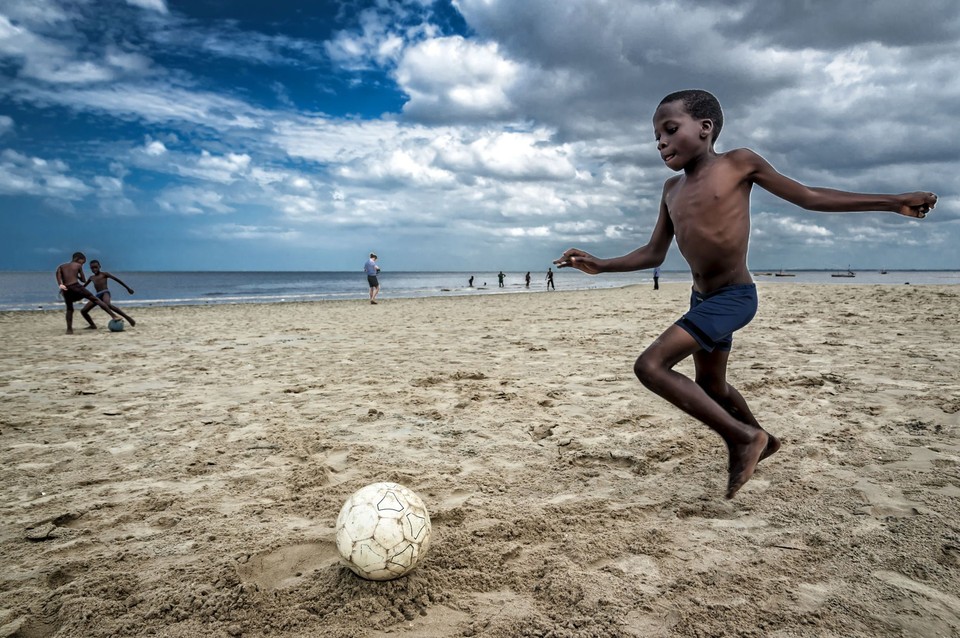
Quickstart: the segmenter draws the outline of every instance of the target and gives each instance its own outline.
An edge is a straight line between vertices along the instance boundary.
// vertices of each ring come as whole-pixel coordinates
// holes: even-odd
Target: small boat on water
[[[830,276],[835,277],[848,277],[848,278],[856,276],[854,272],[848,267],[847,272],[842,272],[834,273]]]
[[[776,278],[777,277],[795,277],[795,273],[787,273],[783,271],[783,269],[782,268],[779,272],[775,273]]]
[[[879,274],[884,275],[886,275],[888,271],[885,269],[881,269],[879,273]]]

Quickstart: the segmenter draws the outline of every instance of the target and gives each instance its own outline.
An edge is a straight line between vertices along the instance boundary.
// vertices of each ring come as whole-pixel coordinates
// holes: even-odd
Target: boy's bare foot
[[[67,329],[65,334],[70,335],[74,334],[74,333],[73,329]]]
[[[737,492],[753,475],[761,456],[767,448],[771,437],[766,431],[760,430],[755,432],[751,441],[746,444],[728,444],[730,456],[730,468],[726,498],[731,499]]]
[[[95,325],[87,325],[89,326],[85,326],[85,329],[91,330],[95,330],[99,328]]]
[[[779,439],[772,434],[762,429],[761,430],[766,433],[768,438],[766,446],[759,458],[758,463],[763,460],[776,453],[780,449],[781,445]],[[732,454],[728,459],[728,473],[732,473],[734,458]]]
[[[775,436],[768,432],[766,432],[768,438],[766,446],[763,452],[759,458],[758,462],[763,460],[776,453],[780,449],[781,445],[780,441]]]
[[[136,323],[132,318],[128,318],[130,319],[128,320],[131,327],[133,327],[137,324]]]

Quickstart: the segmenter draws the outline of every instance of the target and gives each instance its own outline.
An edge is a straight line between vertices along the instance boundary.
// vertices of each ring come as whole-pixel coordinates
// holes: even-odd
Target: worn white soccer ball
[[[346,499],[336,522],[336,542],[342,563],[364,579],[380,581],[394,579],[410,572],[428,550],[431,531],[430,518],[424,503],[416,493],[401,485],[389,481],[365,486]]]

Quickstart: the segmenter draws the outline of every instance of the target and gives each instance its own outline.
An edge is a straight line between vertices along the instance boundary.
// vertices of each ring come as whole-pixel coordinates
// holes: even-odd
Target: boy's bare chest
[[[724,179],[723,171],[715,171],[711,174],[695,180],[684,178],[673,188],[666,198],[667,209],[676,231],[692,226],[700,227],[727,224],[734,218],[748,213],[749,192],[742,188],[740,184],[729,179]]]

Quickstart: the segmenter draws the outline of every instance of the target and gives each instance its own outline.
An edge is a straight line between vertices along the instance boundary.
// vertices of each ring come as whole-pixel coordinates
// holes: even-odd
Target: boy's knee
[[[645,386],[650,387],[655,384],[659,374],[663,368],[650,356],[645,353],[636,359],[633,369],[635,374],[640,382]]]

